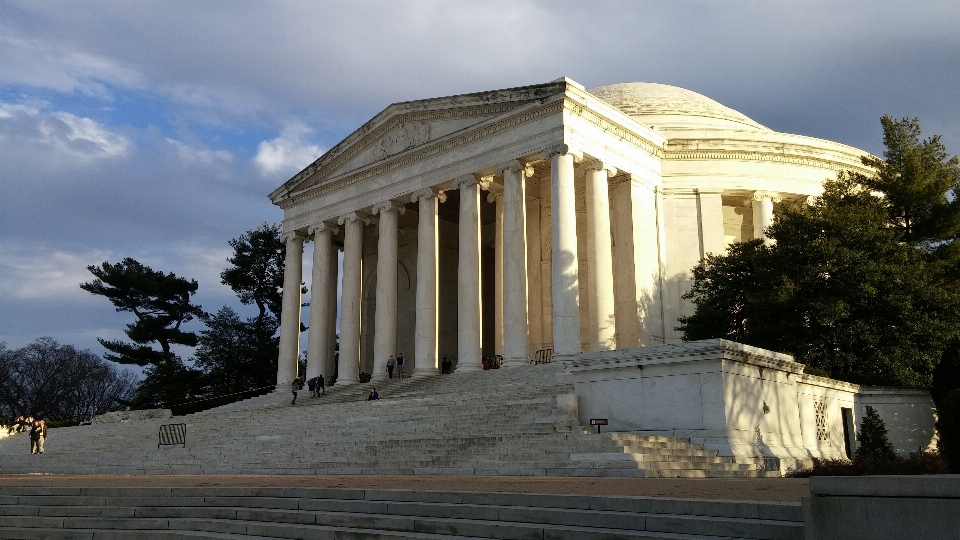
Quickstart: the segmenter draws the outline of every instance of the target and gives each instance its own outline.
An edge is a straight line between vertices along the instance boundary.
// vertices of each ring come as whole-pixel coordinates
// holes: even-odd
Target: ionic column
[[[341,321],[338,384],[348,385],[359,383],[360,341],[360,323],[363,223],[354,212],[339,218],[338,223],[344,226],[344,253],[340,319]]]
[[[282,240],[285,244],[285,261],[282,300],[277,380],[277,392],[286,391],[298,374],[298,365],[300,328],[302,261],[304,238],[295,232],[283,234]]]
[[[308,229],[314,240],[314,248],[310,306],[310,326],[308,334],[308,342],[306,376],[308,380],[322,374],[326,380],[332,375],[332,371],[327,371],[333,351],[333,346],[329,341],[330,294],[335,294],[334,280],[330,274],[330,261],[333,256],[332,236],[337,230],[322,223]]]
[[[418,228],[415,340],[415,366],[413,372],[413,377],[424,377],[438,374],[438,238],[437,205],[445,199],[444,193],[437,194],[430,188],[413,193],[410,201],[418,203],[419,217]]]
[[[504,261],[503,246],[504,233],[503,226],[503,192],[499,185],[491,183],[488,187],[487,201],[495,203],[494,268],[494,354],[504,355],[504,326],[503,281],[503,265]]]
[[[581,154],[576,154],[566,145],[560,145],[543,152],[543,160],[551,163],[552,246],[551,251],[551,291],[552,301],[554,354],[558,359],[569,358],[580,353],[580,325],[578,283],[578,269],[574,169],[574,162],[582,159]]]
[[[481,361],[481,290],[480,271],[479,180],[473,175],[466,175],[452,182],[452,186],[460,191],[458,269],[458,354],[457,371],[469,372],[482,370]]]
[[[587,248],[589,255],[589,273],[590,315],[592,319],[590,325],[591,349],[595,351],[616,349],[615,299],[613,285],[613,273],[608,178],[616,175],[616,169],[600,161],[592,161],[586,166]]]
[[[377,261],[377,275],[373,372],[372,380],[387,379],[386,365],[389,356],[396,354],[397,316],[397,269],[398,247],[398,225],[399,207],[388,201],[373,206],[373,214],[379,214],[379,231]]]
[[[332,248],[332,255],[330,258],[330,269],[328,274],[330,277],[330,291],[328,304],[327,331],[328,337],[327,344],[327,362],[323,370],[326,385],[331,387],[334,383],[333,376],[336,371],[336,367],[337,359],[336,355],[337,315],[338,301],[337,294],[337,287],[339,270],[338,266],[338,253],[339,249],[334,245]]]
[[[765,231],[773,222],[773,203],[779,203],[783,200],[781,196],[778,192],[762,191],[756,191],[753,195],[752,200],[754,235],[754,239],[763,239],[765,245],[773,244],[773,240],[766,236]]]
[[[515,161],[502,166],[500,171],[504,178],[503,207],[503,297],[503,346],[504,366],[513,366],[526,365],[528,361],[528,304],[525,178],[533,175],[533,168],[520,162]]]

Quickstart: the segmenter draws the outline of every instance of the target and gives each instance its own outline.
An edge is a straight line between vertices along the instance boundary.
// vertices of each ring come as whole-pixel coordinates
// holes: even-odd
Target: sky
[[[119,339],[132,314],[115,312],[109,301],[80,290],[79,283],[92,279],[85,267],[130,256],[156,269],[199,281],[195,302],[211,313],[226,305],[253,315],[218,278],[231,251],[227,242],[264,222],[279,223],[283,213],[269,202],[268,193],[393,102],[536,84],[567,76],[589,88],[621,82],[658,82],[696,90],[775,130],[838,141],[877,154],[883,153],[880,116],[918,117],[925,135],[940,134],[952,156],[960,151],[960,1],[822,0],[447,1],[247,2],[154,0],[61,2],[0,0],[0,341],[18,348],[45,336],[102,354],[97,338]]]

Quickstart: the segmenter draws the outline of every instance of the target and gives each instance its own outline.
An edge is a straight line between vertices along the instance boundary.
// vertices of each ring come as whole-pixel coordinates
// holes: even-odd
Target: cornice
[[[870,174],[874,171],[861,165],[846,163],[836,160],[770,152],[755,152],[715,150],[703,151],[668,151],[664,153],[664,160],[730,160],[753,161],[783,163],[820,168],[833,171],[848,170],[855,170],[859,172]]]
[[[588,104],[581,103],[569,99],[565,101],[565,112],[583,119],[592,124],[597,128],[644,151],[649,154],[662,159],[664,155],[664,151],[661,145],[640,136],[628,128],[593,110]],[[594,99],[600,99],[590,95]]]

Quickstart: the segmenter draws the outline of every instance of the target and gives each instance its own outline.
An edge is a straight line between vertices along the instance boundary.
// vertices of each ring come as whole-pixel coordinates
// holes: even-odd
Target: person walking
[[[310,379],[307,382],[308,389],[310,392],[310,396],[311,398],[315,398],[317,396],[316,391],[316,386],[317,378],[315,377]]]
[[[392,379],[394,371],[396,365],[396,361],[393,355],[390,355],[386,365],[389,379]]]
[[[31,454],[42,454],[44,451],[44,444],[47,437],[47,428],[43,419],[39,418],[35,419],[30,433],[31,447]]]
[[[322,374],[317,377],[316,384],[316,391],[318,395],[325,395],[325,381]]]
[[[291,388],[293,396],[291,403],[293,407],[296,403],[297,397],[297,393],[300,387],[300,382],[299,378],[295,378],[292,383]]]
[[[402,379],[405,378],[405,360],[402,352],[398,352],[396,359],[396,364],[398,372],[398,378]]]

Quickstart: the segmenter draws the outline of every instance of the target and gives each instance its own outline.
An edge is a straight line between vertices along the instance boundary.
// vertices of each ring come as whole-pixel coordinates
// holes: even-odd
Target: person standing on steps
[[[317,396],[316,390],[317,376],[308,380],[307,383],[308,390],[310,391],[310,398],[316,398]]]
[[[389,379],[392,379],[394,371],[396,365],[396,361],[393,355],[390,355],[386,365],[387,370]]]
[[[291,388],[293,396],[291,403],[292,406],[296,404],[297,394],[300,387],[300,382],[299,378],[295,378],[292,383]]]
[[[44,444],[47,437],[47,428],[43,419],[39,418],[35,419],[30,433],[31,447],[31,454],[42,454],[44,451]]]
[[[398,378],[401,379],[405,378],[405,370],[404,366],[405,364],[405,360],[402,352],[397,352],[396,363],[398,374]]]
[[[325,394],[325,382],[322,374],[316,378],[316,386],[315,390],[318,397]]]
[[[368,401],[377,400],[379,400],[379,395],[376,389],[377,388],[372,388],[367,398]]]

